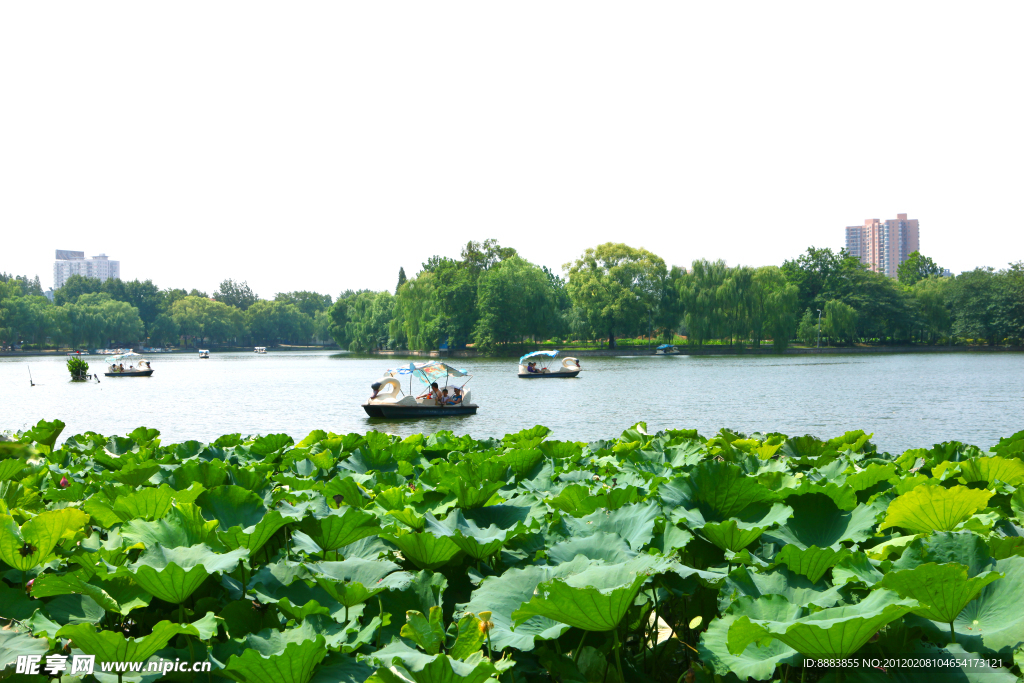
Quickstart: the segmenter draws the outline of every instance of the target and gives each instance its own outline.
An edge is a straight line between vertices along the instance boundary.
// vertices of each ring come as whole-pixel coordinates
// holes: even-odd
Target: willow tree
[[[831,339],[847,342],[852,344],[856,334],[857,316],[857,310],[846,304],[835,300],[831,300],[825,303],[823,328],[824,334]]]
[[[607,333],[609,348],[614,348],[616,336],[646,330],[652,321],[660,302],[667,274],[665,262],[658,256],[642,248],[637,249],[621,243],[607,243],[586,250],[574,263],[563,266],[568,276],[567,290],[572,303],[583,311],[594,328]]]
[[[713,262],[703,259],[693,261],[690,272],[680,280],[678,286],[684,311],[684,322],[689,340],[701,345],[706,341],[724,336],[726,325],[725,313],[728,305],[723,299],[728,293],[728,288],[723,286],[728,278],[730,270],[723,260]]]
[[[749,324],[751,336],[758,347],[764,338],[771,338],[776,351],[782,351],[796,332],[797,316],[798,287],[788,281],[781,269],[775,266],[766,266],[755,269],[748,295]]]

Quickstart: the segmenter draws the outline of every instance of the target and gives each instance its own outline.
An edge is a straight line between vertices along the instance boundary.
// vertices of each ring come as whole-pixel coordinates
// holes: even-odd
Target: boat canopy
[[[532,357],[543,356],[553,358],[558,356],[559,352],[557,349],[552,351],[537,351],[529,353],[525,355],[520,358],[519,363],[522,364],[527,359]]]
[[[663,350],[672,348],[676,348],[676,346],[675,345],[667,344],[663,344],[657,347],[658,350]]]
[[[406,366],[401,366],[395,370],[389,372],[393,375],[413,375],[422,382],[428,385],[443,378],[452,377],[463,377],[468,374],[466,370],[458,369],[445,363],[438,361],[428,361],[430,362],[410,363]]]
[[[143,359],[142,355],[131,352],[111,356],[108,362],[112,364],[124,362],[126,361],[131,362]]]

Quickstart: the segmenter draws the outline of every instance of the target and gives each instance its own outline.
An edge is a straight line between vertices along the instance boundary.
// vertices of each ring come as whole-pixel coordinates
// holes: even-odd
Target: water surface
[[[1000,438],[1024,429],[1024,355],[1013,353],[983,354],[963,353],[935,354],[756,357],[651,357],[583,358],[583,372],[578,379],[520,380],[513,360],[460,359],[452,362],[472,372],[473,400],[481,406],[477,416],[393,422],[367,418],[360,405],[370,393],[368,385],[401,360],[355,357],[343,353],[270,350],[266,355],[214,352],[208,360],[180,354],[150,356],[155,373],[151,378],[102,378],[99,384],[69,383],[64,358],[0,358],[0,429],[24,429],[42,418],[66,421],[65,437],[88,430],[121,435],[140,425],[158,428],[166,442],[194,439],[207,441],[225,433],[287,433],[298,439],[316,428],[342,433],[375,429],[403,435],[449,429],[478,437],[499,436],[541,423],[553,429],[552,438],[588,441],[615,436],[637,421],[646,421],[650,431],[666,428],[696,428],[707,437],[723,427],[745,432],[778,431],[792,435],[811,434],[826,438],[857,428],[872,432],[878,448],[894,452],[954,439],[987,448]],[[92,371],[104,368],[103,357],[89,356]],[[29,367],[37,386],[29,385]]]

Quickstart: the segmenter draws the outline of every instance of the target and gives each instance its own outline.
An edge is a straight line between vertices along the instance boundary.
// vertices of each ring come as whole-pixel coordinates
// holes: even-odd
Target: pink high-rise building
[[[897,214],[897,218],[883,221],[876,219],[866,219],[863,225],[846,227],[846,249],[852,255],[857,257],[872,270],[883,273],[892,278],[896,278],[899,264],[905,261],[911,252],[919,251],[919,222],[915,219],[909,221],[906,214]]]

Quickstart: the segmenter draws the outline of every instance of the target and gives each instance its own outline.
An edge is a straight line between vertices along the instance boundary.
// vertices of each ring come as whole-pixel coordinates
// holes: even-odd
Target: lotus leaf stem
[[[951,637],[953,645],[954,644],[956,644],[956,638],[954,626],[954,622],[950,622],[949,624]]]
[[[573,655],[573,662],[577,664],[585,639],[586,639],[587,631],[584,631],[579,644],[575,651]]]
[[[620,650],[620,643],[618,633],[618,626],[613,631],[613,646],[616,665],[620,681],[625,681],[621,661],[619,650]]]

